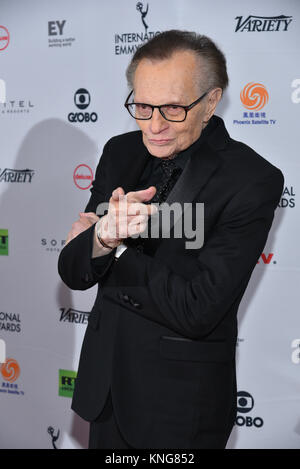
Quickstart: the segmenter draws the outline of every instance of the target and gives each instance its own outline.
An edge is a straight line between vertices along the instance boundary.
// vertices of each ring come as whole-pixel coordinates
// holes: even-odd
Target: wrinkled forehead
[[[143,59],[138,65],[136,69],[133,83],[135,99],[141,100],[157,104],[171,100],[175,102],[181,99],[190,99],[198,95],[199,85],[201,70],[199,72],[199,60],[192,51],[182,51],[172,55],[169,59],[157,60]]]

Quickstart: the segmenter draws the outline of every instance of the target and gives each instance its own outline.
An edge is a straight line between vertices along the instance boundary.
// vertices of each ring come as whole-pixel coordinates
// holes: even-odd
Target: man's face
[[[187,51],[182,51],[174,54],[169,59],[158,61],[152,61],[144,58],[137,67],[134,79],[134,101],[153,105],[172,104],[189,105],[200,97],[197,68],[199,64],[193,52]],[[208,119],[208,96],[190,110],[187,114],[186,120],[182,122],[171,122],[164,119],[158,109],[154,109],[152,118],[148,120],[136,120],[142,132],[144,143],[150,153],[154,156],[162,158],[171,156],[187,148],[198,139],[205,125],[204,121]]]

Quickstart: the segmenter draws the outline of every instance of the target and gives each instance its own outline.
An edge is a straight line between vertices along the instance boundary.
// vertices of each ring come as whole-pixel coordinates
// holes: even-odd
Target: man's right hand
[[[105,244],[113,248],[121,244],[122,240],[131,236],[142,233],[147,227],[149,217],[157,212],[157,207],[152,204],[147,204],[143,203],[152,199],[156,192],[155,186],[151,186],[144,190],[136,191],[132,191],[125,194],[123,188],[119,187],[113,191],[109,203],[108,213],[100,219],[100,235]]]

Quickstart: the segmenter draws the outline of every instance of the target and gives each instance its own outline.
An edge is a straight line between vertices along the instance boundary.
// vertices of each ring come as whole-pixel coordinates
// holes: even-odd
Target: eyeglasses
[[[134,102],[130,103],[128,102],[133,92],[133,89],[128,96],[124,105],[128,111],[131,116],[135,119],[140,120],[150,120],[152,117],[154,108],[158,108],[160,113],[167,121],[176,122],[181,122],[185,121],[188,111],[190,110],[202,100],[206,96],[208,92],[206,92],[199,98],[188,106],[170,104],[156,105],[152,105],[144,103],[136,103]]]

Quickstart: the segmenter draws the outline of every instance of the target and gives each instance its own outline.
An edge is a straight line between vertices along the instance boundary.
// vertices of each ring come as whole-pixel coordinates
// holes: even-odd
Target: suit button
[[[140,309],[141,307],[141,303],[140,305],[137,301],[136,303],[131,297],[130,302],[130,304],[137,309]]]
[[[91,280],[89,274],[87,273],[86,272],[82,278],[82,282],[83,280],[86,284],[87,283]]]

